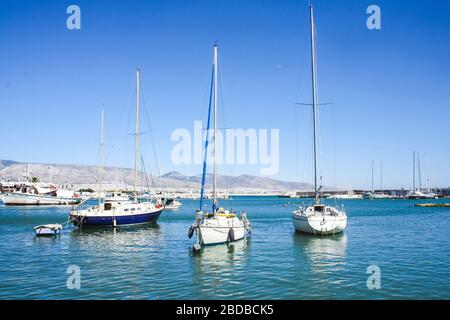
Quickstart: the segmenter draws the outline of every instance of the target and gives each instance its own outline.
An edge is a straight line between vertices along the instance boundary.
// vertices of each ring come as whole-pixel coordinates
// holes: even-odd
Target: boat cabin
[[[35,187],[31,185],[25,184],[21,184],[19,185],[15,185],[15,186],[14,190],[10,191],[12,193],[31,194],[38,194],[38,193]]]
[[[0,183],[0,192],[3,193],[7,193],[14,192],[16,189],[16,184],[11,182],[2,182],[4,183]]]
[[[130,200],[128,196],[121,193],[114,192],[109,196],[104,199],[105,203],[112,202],[126,202]]]

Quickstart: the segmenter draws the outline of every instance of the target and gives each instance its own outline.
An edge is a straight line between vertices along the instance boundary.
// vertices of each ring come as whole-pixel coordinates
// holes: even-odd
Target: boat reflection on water
[[[156,223],[154,224],[130,226],[119,228],[106,228],[92,229],[88,228],[84,229],[76,229],[71,232],[71,242],[84,250],[89,249],[107,250],[109,249],[118,252],[122,251],[126,252],[141,251],[145,248],[145,252],[152,251],[161,251],[157,249],[166,246],[163,229]]]
[[[48,237],[34,237],[34,243],[39,244],[48,245],[46,244],[51,244],[53,245],[58,243],[59,240],[60,242],[61,235],[59,234],[54,236]]]
[[[240,261],[247,255],[251,242],[251,237],[234,242],[227,243],[224,245],[215,245],[205,246],[198,252],[194,253],[191,247],[190,249],[190,253],[195,259],[199,264],[204,265],[209,269],[214,267],[221,268],[229,264],[233,264]]]
[[[346,260],[347,234],[343,233],[332,236],[316,237],[299,233],[294,233],[293,240],[295,248],[299,251],[304,258],[305,261],[309,262],[310,270],[313,274],[331,274],[340,271],[345,270]]]
[[[190,249],[191,260],[193,264],[193,282],[198,288],[199,292],[202,296],[222,299],[226,299],[230,297],[237,298],[244,298],[244,292],[230,290],[230,283],[234,284],[245,281],[246,268],[248,257],[250,253],[251,243],[251,237],[249,237],[238,241],[219,245],[204,246],[200,251],[195,253]]]

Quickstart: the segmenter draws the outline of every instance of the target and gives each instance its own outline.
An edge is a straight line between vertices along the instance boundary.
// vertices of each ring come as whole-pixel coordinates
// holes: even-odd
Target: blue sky
[[[0,158],[28,162],[46,162],[95,165],[97,161],[100,111],[105,109],[105,152],[108,165],[133,166],[133,120],[135,67],[141,67],[144,99],[162,173],[175,169],[188,175],[201,172],[200,165],[175,165],[171,163],[170,152],[175,143],[169,140],[172,131],[180,127],[192,130],[194,120],[206,120],[213,43],[218,40],[220,53],[220,126],[232,128],[280,128],[280,170],[275,179],[311,181],[311,108],[295,106],[295,102],[311,101],[308,11],[308,1],[84,1],[8,1],[0,0],[0,95],[1,127]],[[423,165],[427,153],[432,183],[450,186],[449,160],[450,112],[450,3],[446,1],[314,1],[317,33],[319,101],[333,103],[320,110],[321,166],[325,184],[369,188],[371,160],[375,160],[377,176],[379,163],[383,161],[384,187],[411,187],[412,149],[419,151]],[[366,8],[373,3],[381,7],[381,30],[368,30]],[[81,7],[81,30],[68,30],[66,9],[72,3]],[[221,167],[222,174],[259,174],[261,166],[235,166]],[[143,155],[151,167],[152,154],[149,133],[142,136]],[[143,131],[149,131],[146,118],[142,117]],[[425,181],[425,168],[421,170]]]

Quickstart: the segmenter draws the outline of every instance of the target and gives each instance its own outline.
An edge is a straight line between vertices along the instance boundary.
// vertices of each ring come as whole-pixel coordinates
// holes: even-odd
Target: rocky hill
[[[41,181],[58,183],[59,184],[67,184],[88,185],[98,183],[98,170],[97,166],[76,165],[58,164],[30,163],[31,177],[38,177]],[[265,177],[246,175],[233,176],[223,175],[218,175],[217,180],[219,186],[223,189],[247,189],[262,190],[283,191],[305,189],[311,189],[311,184],[282,181]],[[159,177],[151,176],[147,178],[149,184],[159,186],[174,188],[199,188],[201,181],[201,175],[187,176],[175,171],[172,171]],[[112,185],[131,185],[133,182],[133,170],[128,168],[110,167],[104,167],[104,183]],[[0,160],[0,180],[24,180],[23,176],[27,169],[28,164],[7,160]],[[210,184],[213,177],[209,174],[206,178],[206,183]],[[145,185],[145,181],[141,183]]]

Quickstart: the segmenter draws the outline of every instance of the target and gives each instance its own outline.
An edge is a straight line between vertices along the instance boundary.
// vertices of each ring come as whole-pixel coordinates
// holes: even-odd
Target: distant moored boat
[[[5,187],[3,182],[0,189],[3,193],[0,197],[5,205],[66,205],[77,204],[81,202],[81,197],[73,191],[58,188],[55,184],[49,184],[25,182],[19,182],[17,183],[13,183],[13,187]]]

